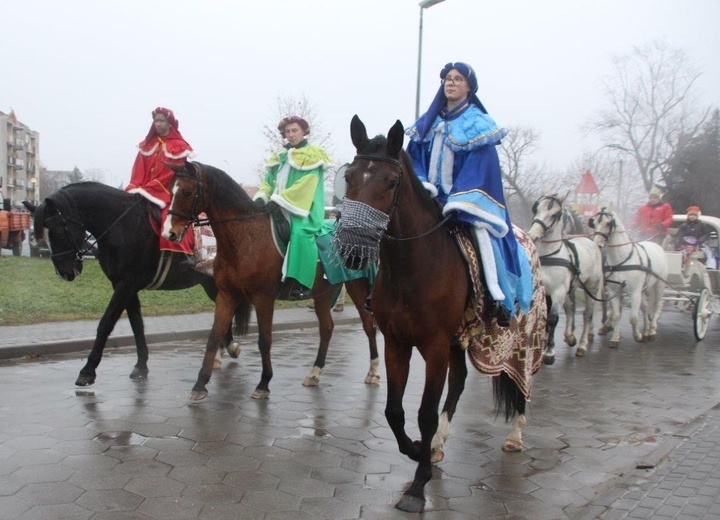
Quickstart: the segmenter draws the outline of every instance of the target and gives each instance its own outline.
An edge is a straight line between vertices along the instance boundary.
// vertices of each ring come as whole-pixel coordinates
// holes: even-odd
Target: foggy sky
[[[182,133],[197,151],[196,159],[228,171],[239,183],[256,184],[254,169],[266,157],[262,126],[273,123],[278,97],[306,97],[314,106],[325,129],[332,132],[332,156],[339,164],[351,160],[354,152],[349,135],[349,119],[358,113],[372,135],[386,132],[398,118],[407,127],[413,122],[415,109],[419,8],[416,0],[268,0],[263,2],[222,0],[0,1],[3,21],[0,31],[0,112],[14,111],[21,121],[40,133],[40,160],[50,170],[105,169],[105,183],[116,185],[127,182],[138,143],[149,130],[152,108],[163,105],[176,111]],[[423,46],[420,103],[422,113],[438,89],[440,68],[448,61],[465,61],[474,66],[479,78],[479,97],[500,126],[530,126],[541,134],[540,150],[532,159],[562,171],[585,150],[595,150],[597,141],[582,136],[579,127],[603,106],[600,79],[610,72],[610,57],[659,40],[685,50],[703,75],[699,84],[703,103],[720,106],[720,2],[716,0],[552,0],[511,0],[491,2],[476,0],[447,0],[424,11]]]

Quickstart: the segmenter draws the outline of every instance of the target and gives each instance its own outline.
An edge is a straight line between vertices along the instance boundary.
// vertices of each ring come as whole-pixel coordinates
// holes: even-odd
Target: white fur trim
[[[438,194],[438,190],[437,189],[432,183],[423,181],[422,184],[426,191],[428,191],[432,198],[436,198]]]
[[[475,223],[476,227],[481,227],[487,229],[489,233],[498,238],[502,238],[507,234],[509,229],[506,222],[498,217],[488,212],[484,211],[473,205],[456,202],[448,202],[443,208],[443,216],[453,211],[459,211],[464,213],[473,215],[486,221],[494,225],[491,226],[482,222]],[[500,227],[501,230],[500,234],[493,226]]]
[[[309,215],[309,211],[303,210],[291,204],[284,198],[277,194],[273,194],[270,199],[275,202],[283,209],[294,215],[301,217],[306,217]]]
[[[478,242],[487,288],[494,300],[501,301],[505,300],[505,296],[500,287],[498,282],[497,267],[492,246],[490,237],[487,229],[476,227],[474,231]]]
[[[145,190],[140,187],[138,188],[134,188],[127,193],[138,193],[151,202],[161,208],[165,208],[166,204],[165,202],[151,195]]]
[[[139,152],[141,155],[145,156],[149,156],[153,155],[156,151],[159,144],[160,143],[156,143],[149,151],[145,151],[138,146]]]
[[[164,155],[169,158],[172,159],[176,160],[186,158],[193,158],[196,154],[191,150],[186,150],[181,153],[177,155],[173,155],[171,154],[166,150],[165,149]]]

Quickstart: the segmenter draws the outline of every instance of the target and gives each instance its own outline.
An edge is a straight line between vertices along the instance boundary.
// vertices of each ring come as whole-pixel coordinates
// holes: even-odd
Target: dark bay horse
[[[185,255],[159,251],[159,220],[155,220],[152,214],[154,206],[138,194],[131,194],[97,182],[82,182],[68,185],[54,192],[34,209],[34,229],[36,237],[44,237],[51,251],[51,258],[58,275],[69,282],[82,273],[86,231],[97,238],[98,258],[101,268],[112,284],[113,294],[98,325],[96,337],[90,354],[75,383],[78,387],[92,385],[96,379],[96,370],[101,360],[106,342],[122,313],[126,311],[135,338],[138,360],[129,377],[142,380],[148,376],[148,351],[138,292],[143,289],[174,290],[184,289],[201,284],[208,296],[214,300],[217,294],[217,288],[212,277],[199,272],[183,261]],[[239,299],[234,314],[236,327],[241,335],[247,332],[251,308],[249,301]],[[228,326],[224,337],[225,347],[233,339]]]
[[[272,216],[264,210],[258,210],[241,186],[224,172],[214,167],[193,162],[178,166],[168,165],[176,171],[170,213],[164,224],[163,235],[170,240],[180,240],[188,224],[196,219],[199,213],[206,213],[217,241],[217,255],[213,265],[214,275],[219,291],[216,301],[214,323],[207,342],[205,356],[195,384],[189,396],[189,400],[203,400],[208,394],[206,386],[211,376],[212,362],[221,340],[220,331],[225,330],[230,322],[233,308],[246,297],[255,306],[258,328],[258,344],[262,359],[262,371],[261,380],[252,394],[256,400],[269,397],[269,383],[273,374],[271,360],[272,327],[275,301],[287,297],[281,290],[282,259],[272,231]],[[318,353],[312,369],[303,382],[305,386],[317,385],[325,360],[334,325],[331,315],[331,307],[341,288],[341,284],[331,284],[323,275],[322,264],[318,262],[316,280],[312,290],[315,312],[319,322],[320,342]],[[359,278],[345,283],[347,290],[359,312],[370,347],[370,369],[365,380],[369,385],[379,381],[376,329],[372,315],[363,308],[370,291],[370,284],[367,278]]]
[[[512,319],[508,328],[500,328],[495,319],[486,317],[467,335],[461,332],[467,308],[472,310],[472,302],[482,305],[483,297],[475,298],[471,276],[458,243],[444,220],[439,206],[428,194],[414,172],[408,155],[402,150],[404,136],[403,125],[398,121],[385,136],[369,139],[364,125],[356,115],[351,122],[351,135],[357,154],[345,172],[346,194],[342,204],[342,217],[335,236],[339,253],[349,267],[358,269],[379,256],[379,271],[373,291],[372,310],[385,341],[385,360],[388,383],[388,394],[385,415],[398,443],[399,451],[418,463],[414,480],[395,507],[417,513],[425,507],[424,487],[431,477],[431,464],[442,459],[442,448],[467,375],[465,346],[474,366],[492,377],[497,410],[504,408],[506,421],[517,415],[511,431],[502,448],[506,451],[519,451],[526,403],[532,374],[540,367],[545,334],[546,309],[544,292],[537,276],[539,261],[527,236],[521,243],[528,251],[535,275],[533,300],[529,313],[521,313]],[[406,434],[403,397],[408,381],[413,346],[425,360],[425,383],[418,419],[421,441],[414,441]],[[448,391],[441,418],[437,412],[447,378]],[[519,240],[524,233],[516,229]]]

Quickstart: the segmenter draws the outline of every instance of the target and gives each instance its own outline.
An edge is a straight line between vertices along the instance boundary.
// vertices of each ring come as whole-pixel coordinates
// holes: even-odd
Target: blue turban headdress
[[[477,96],[478,84],[477,77],[472,67],[466,63],[460,62],[449,62],[443,68],[440,73],[441,80],[444,80],[450,70],[456,69],[467,81],[470,88],[468,102],[477,106],[483,113],[487,114],[487,110]],[[447,99],[444,93],[444,87],[442,82],[428,110],[416,122],[415,126],[421,138],[425,136],[432,126],[436,118],[445,107],[447,102]]]

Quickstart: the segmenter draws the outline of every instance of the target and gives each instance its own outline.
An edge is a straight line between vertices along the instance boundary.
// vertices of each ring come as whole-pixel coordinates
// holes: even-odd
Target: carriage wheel
[[[694,333],[697,340],[700,341],[704,338],[709,324],[711,314],[708,307],[709,299],[709,290],[706,288],[702,288],[695,302],[694,315],[693,313],[694,323]]]

